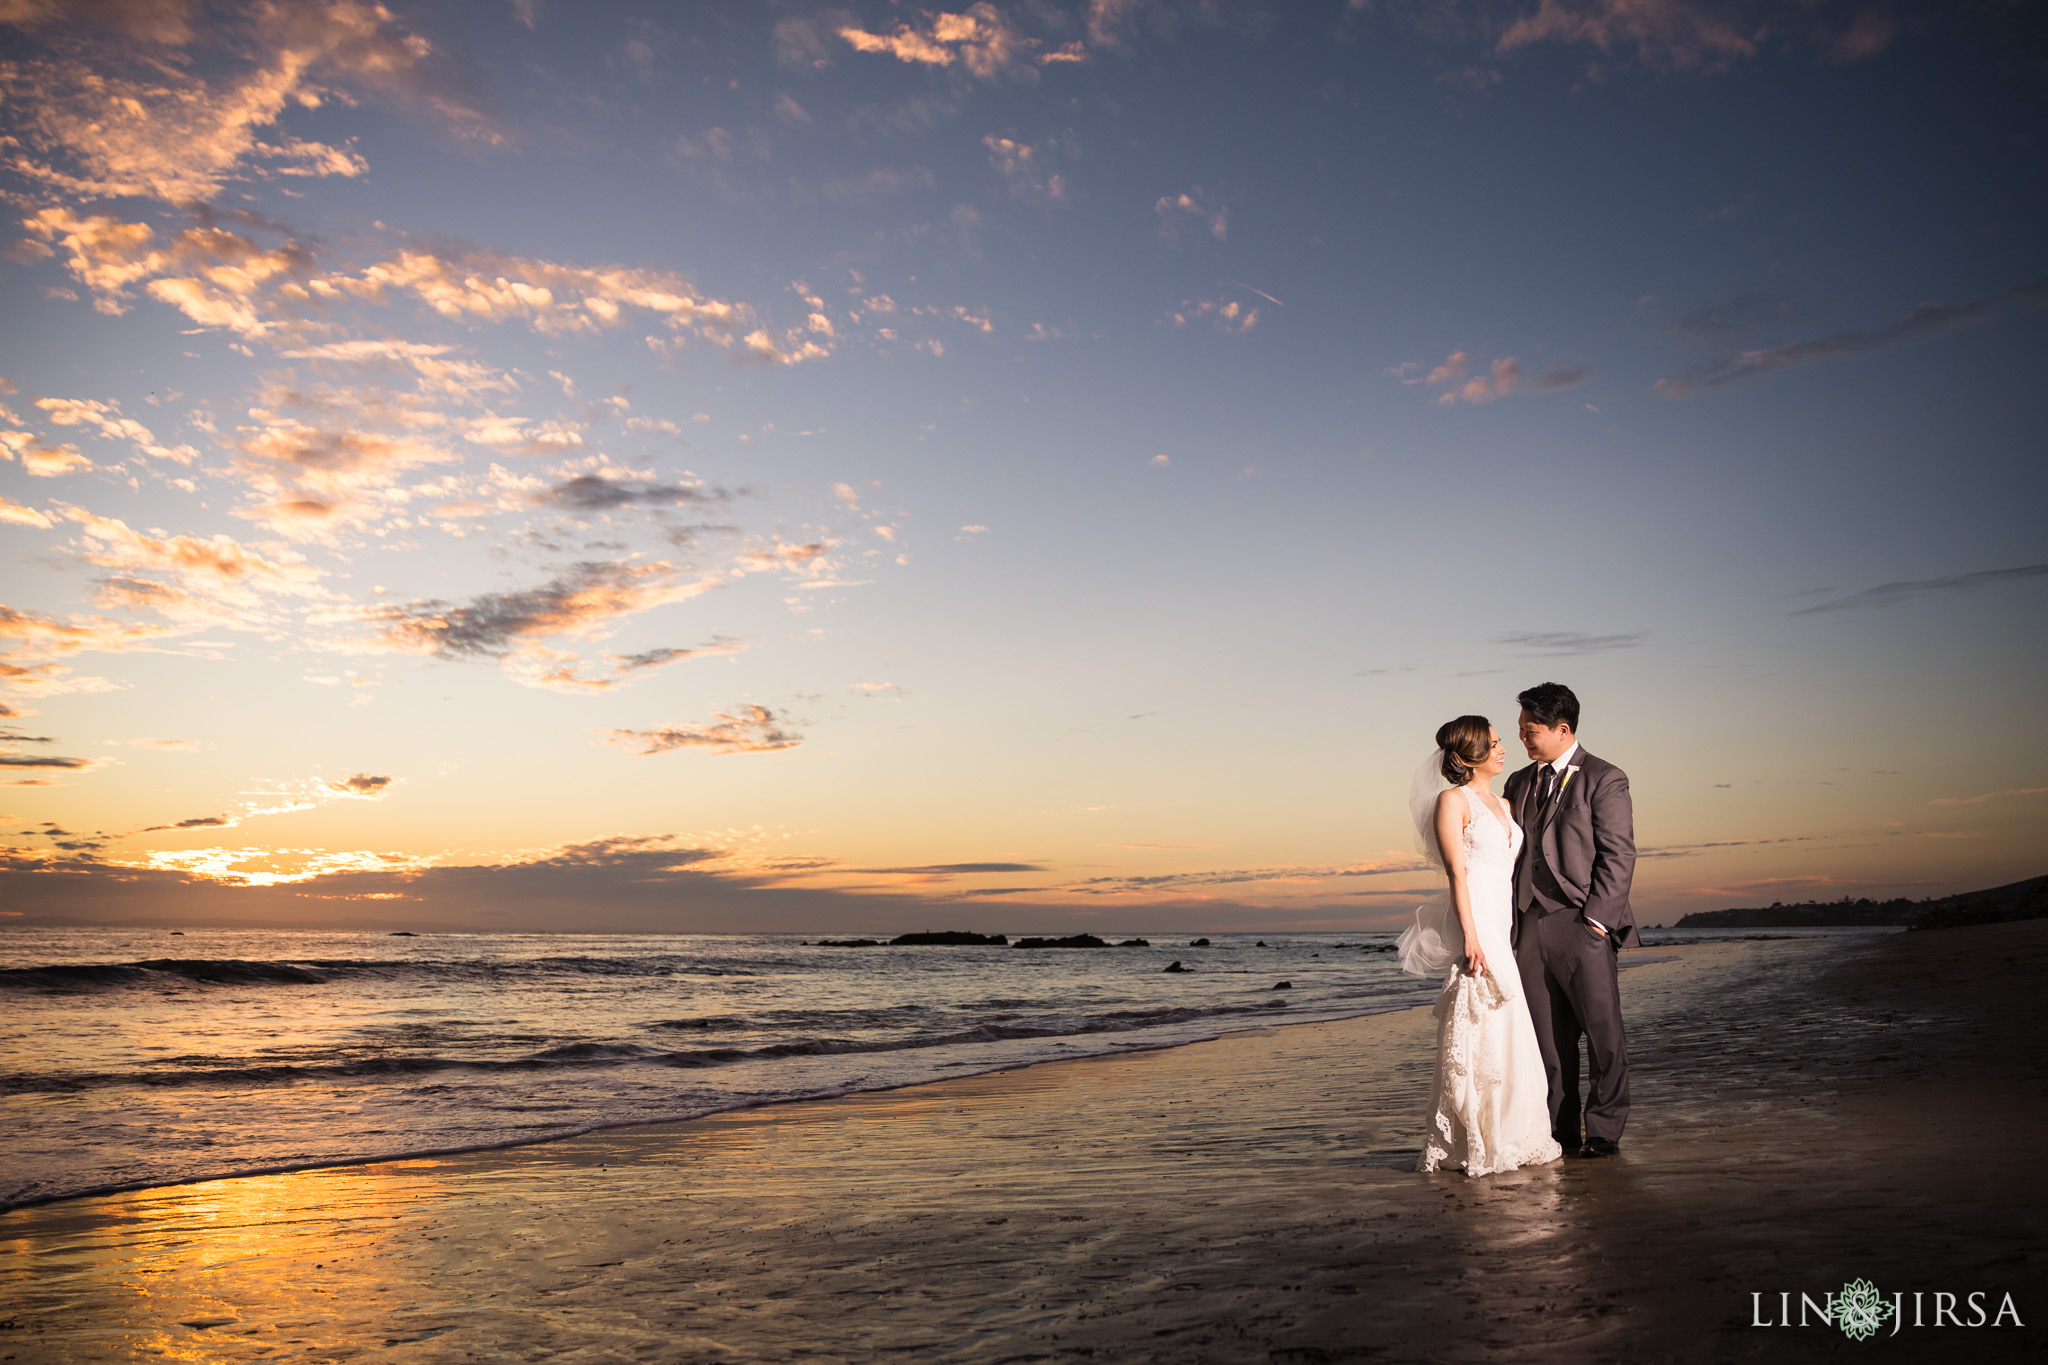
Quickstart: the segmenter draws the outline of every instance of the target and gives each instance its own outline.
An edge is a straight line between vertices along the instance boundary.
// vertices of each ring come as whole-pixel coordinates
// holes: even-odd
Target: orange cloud
[[[138,421],[121,414],[118,402],[47,397],[35,400],[34,406],[46,413],[49,421],[57,426],[86,426],[96,430],[103,439],[129,441],[139,453],[189,465],[198,458],[198,452],[188,445],[169,447],[162,445],[148,428]]]
[[[40,696],[111,691],[115,685],[100,677],[74,675],[68,667],[54,660],[85,651],[118,652],[152,648],[159,642],[188,632],[185,628],[126,624],[102,617],[74,615],[65,620],[0,605],[0,686],[23,694]],[[10,706],[7,714],[19,714]]]
[[[147,223],[124,223],[102,215],[81,216],[67,208],[53,206],[22,220],[31,244],[54,256],[61,248],[69,272],[95,294],[95,309],[115,315],[126,310],[128,290],[139,285],[151,296],[176,307],[201,326],[222,328],[253,339],[269,335],[282,319],[271,305],[277,285],[311,271],[312,255],[293,241],[264,249],[246,236],[211,225],[193,227],[165,241]]]
[[[1458,350],[1430,370],[1421,382],[1444,390],[1435,399],[1442,406],[1486,404],[1514,393],[1542,393],[1568,388],[1584,380],[1590,373],[1590,367],[1579,365],[1556,366],[1536,376],[1528,376],[1521,363],[1513,355],[1495,359],[1479,373],[1472,374],[1476,359],[1467,351]],[[1411,376],[1423,366],[1411,361],[1390,371],[1406,383],[1418,382]]]
[[[1023,196],[1058,201],[1065,199],[1066,183],[1061,175],[1044,171],[1033,146],[1009,138],[990,135],[981,139],[988,151],[990,164],[1007,180],[1013,193]]]
[[[1255,327],[1260,317],[1260,310],[1248,307],[1235,300],[1189,299],[1168,313],[1167,318],[1177,327],[1183,327],[1195,322],[1207,320],[1219,329],[1228,333],[1240,334],[1247,333]]]
[[[268,402],[291,402],[328,410],[314,424],[259,406],[251,409],[252,424],[239,429],[240,469],[258,496],[254,503],[236,510],[236,515],[255,521],[295,541],[331,539],[337,531],[404,513],[405,499],[386,495],[405,473],[425,465],[454,461],[457,457],[443,446],[414,434],[385,434],[351,419],[360,416],[386,417],[401,423],[413,415],[401,405],[393,408],[360,391],[309,395],[272,390],[263,395]]]
[[[66,621],[0,605],[0,640],[13,641],[21,655],[38,658],[58,657],[82,651],[123,652],[181,633],[169,627],[126,624],[99,617],[73,615]]]
[[[0,522],[48,529],[55,524],[43,513],[35,509],[19,504],[0,496]]]
[[[1198,186],[1191,192],[1162,196],[1155,202],[1154,210],[1160,221],[1159,233],[1162,240],[1169,243],[1179,242],[1179,221],[1190,216],[1201,223],[1212,237],[1219,241],[1227,240],[1228,230],[1228,206],[1207,207],[1203,201],[1204,191]]]
[[[134,530],[125,523],[67,504],[56,504],[55,512],[84,529],[83,557],[97,566],[135,572],[167,574],[173,581],[170,586],[142,580],[121,580],[148,601],[151,593],[178,592],[154,598],[158,610],[175,601],[178,607],[163,614],[197,616],[231,626],[244,618],[240,612],[223,611],[225,607],[250,608],[274,596],[325,597],[318,584],[324,572],[305,563],[297,553],[279,547],[267,555],[222,534],[206,537],[183,535],[157,537]]]
[[[357,850],[343,851],[214,847],[201,849],[147,852],[141,861],[114,864],[118,866],[174,871],[218,884],[245,887],[289,885],[348,873],[409,873],[433,866],[436,857]]]
[[[318,80],[335,80],[413,96],[467,129],[481,129],[481,113],[432,78],[428,40],[400,30],[390,11],[378,4],[289,0],[215,12],[172,5],[73,6],[18,0],[5,17],[20,28],[53,30],[42,55],[28,55],[5,68],[3,94],[17,112],[18,137],[9,160],[17,174],[58,191],[80,197],[148,196],[169,203],[210,201],[231,181],[256,176],[317,177],[362,175],[369,165],[356,151],[273,131],[293,110],[316,108],[336,96]],[[200,45],[250,52],[254,57],[231,75],[211,75],[177,49]],[[136,49],[137,34],[159,47]]]
[[[371,608],[353,616],[376,627],[375,638],[356,647],[432,655],[447,659],[505,656],[527,641],[554,636],[586,636],[622,616],[694,597],[712,585],[710,579],[684,580],[668,560],[645,564],[586,562],[535,588],[507,593],[486,593],[459,604],[435,599]]]
[[[948,67],[957,61],[976,77],[990,80],[1022,64],[1028,72],[1030,54],[1040,44],[1019,34],[996,7],[984,0],[959,13],[938,13],[923,31],[901,23],[893,34],[876,34],[851,25],[839,28],[838,36],[859,52],[890,55],[904,63]]]
[[[714,753],[762,752],[798,747],[802,737],[783,728],[787,722],[767,707],[749,703],[740,709],[740,714],[715,713],[711,723],[669,724],[646,730],[615,729],[597,730],[614,746],[636,749],[642,756],[682,749],[705,749]]]
[[[91,470],[95,467],[90,459],[68,443],[55,446],[41,445],[27,432],[0,432],[0,447],[10,459],[18,455],[26,473],[38,477],[54,477]]]
[[[519,388],[515,379],[491,367],[452,355],[458,349],[452,345],[411,342],[393,339],[358,339],[308,346],[282,352],[285,358],[325,362],[351,370],[370,369],[397,369],[413,371],[421,390],[443,397],[474,401],[480,394],[493,393],[511,394]]]
[[[654,314],[669,326],[741,356],[803,359],[829,354],[829,346],[804,340],[802,327],[771,337],[750,305],[707,297],[674,272],[611,266],[585,267],[480,250],[438,252],[409,246],[359,269],[317,270],[313,253],[292,241],[267,249],[241,234],[206,223],[165,240],[150,226],[52,206],[23,220],[30,247],[53,257],[61,252],[70,273],[94,293],[99,312],[122,313],[134,288],[177,308],[197,324],[254,339],[302,338],[315,317],[346,301],[384,306],[395,297],[413,297],[444,318],[461,322],[523,322],[544,333],[593,332],[622,325],[634,311]],[[321,346],[298,345],[293,353],[334,360],[399,359],[453,394],[473,372],[440,357],[449,349],[402,342],[345,341]]]
[[[542,332],[589,331],[620,324],[630,308],[659,314],[674,328],[691,328],[724,347],[754,319],[749,306],[707,298],[674,273],[614,266],[582,267],[482,251],[444,255],[421,249],[403,249],[391,258],[352,274],[336,273],[314,278],[303,288],[307,297],[332,300],[347,296],[381,304],[394,293],[414,296],[444,318],[461,321],[526,321]]]
[[[608,691],[635,683],[654,669],[693,658],[736,654],[748,648],[744,643],[720,638],[698,648],[662,647],[626,655],[608,654],[604,671],[587,674],[578,671],[586,666],[580,656],[528,641],[515,648],[504,665],[507,675],[528,686],[571,694],[583,694]]]

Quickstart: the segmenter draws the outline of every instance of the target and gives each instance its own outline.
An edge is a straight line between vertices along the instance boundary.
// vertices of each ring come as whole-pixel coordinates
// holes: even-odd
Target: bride
[[[1437,733],[1438,750],[1417,774],[1410,804],[1426,854],[1448,874],[1449,890],[1417,910],[1416,923],[1403,933],[1398,944],[1402,968],[1419,976],[1447,975],[1433,1010],[1440,1028],[1428,1137],[1417,1170],[1425,1173],[1449,1166],[1474,1177],[1559,1159],[1562,1149],[1551,1133],[1546,1075],[1511,944],[1513,875],[1524,834],[1490,786],[1507,765],[1504,745],[1485,717],[1465,715],[1447,723]]]

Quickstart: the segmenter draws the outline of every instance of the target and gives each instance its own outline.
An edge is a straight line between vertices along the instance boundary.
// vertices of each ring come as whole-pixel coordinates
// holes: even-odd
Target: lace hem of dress
[[[1440,1024],[1439,1070],[1435,1082],[1435,1100],[1424,1150],[1415,1169],[1426,1174],[1444,1167],[1463,1170],[1468,1176],[1483,1176],[1559,1159],[1563,1148],[1547,1133],[1491,1149],[1476,1107],[1475,1071],[1488,1085],[1498,1085],[1503,1078],[1483,1021],[1483,1012],[1499,1008],[1510,1000],[1491,974],[1473,978],[1460,963],[1451,970],[1432,1012]]]
[[[1441,1169],[1459,1170],[1471,1178],[1500,1173],[1530,1165],[1542,1165],[1558,1160],[1563,1155],[1561,1146],[1553,1137],[1546,1137],[1532,1144],[1520,1144],[1498,1153],[1486,1164],[1469,1158],[1462,1162],[1451,1160],[1452,1152],[1449,1146],[1439,1146],[1434,1135],[1417,1167],[1418,1173],[1431,1173]]]

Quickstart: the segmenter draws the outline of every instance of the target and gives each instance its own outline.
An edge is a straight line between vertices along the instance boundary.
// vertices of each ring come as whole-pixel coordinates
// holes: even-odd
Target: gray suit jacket
[[[1567,783],[1546,818],[1534,808],[1540,787],[1536,779],[1541,765],[1531,764],[1509,776],[1503,794],[1526,836],[1522,858],[1529,858],[1540,844],[1545,862],[1574,909],[1611,930],[1617,946],[1626,945],[1636,926],[1628,899],[1636,856],[1629,780],[1622,770],[1580,747],[1574,760],[1579,770]]]

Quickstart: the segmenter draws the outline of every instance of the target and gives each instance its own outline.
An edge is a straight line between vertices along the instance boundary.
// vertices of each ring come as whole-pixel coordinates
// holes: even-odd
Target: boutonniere
[[[1566,771],[1560,782],[1559,789],[1559,796],[1561,797],[1572,779],[1580,769],[1581,765],[1574,764],[1568,766]]]

